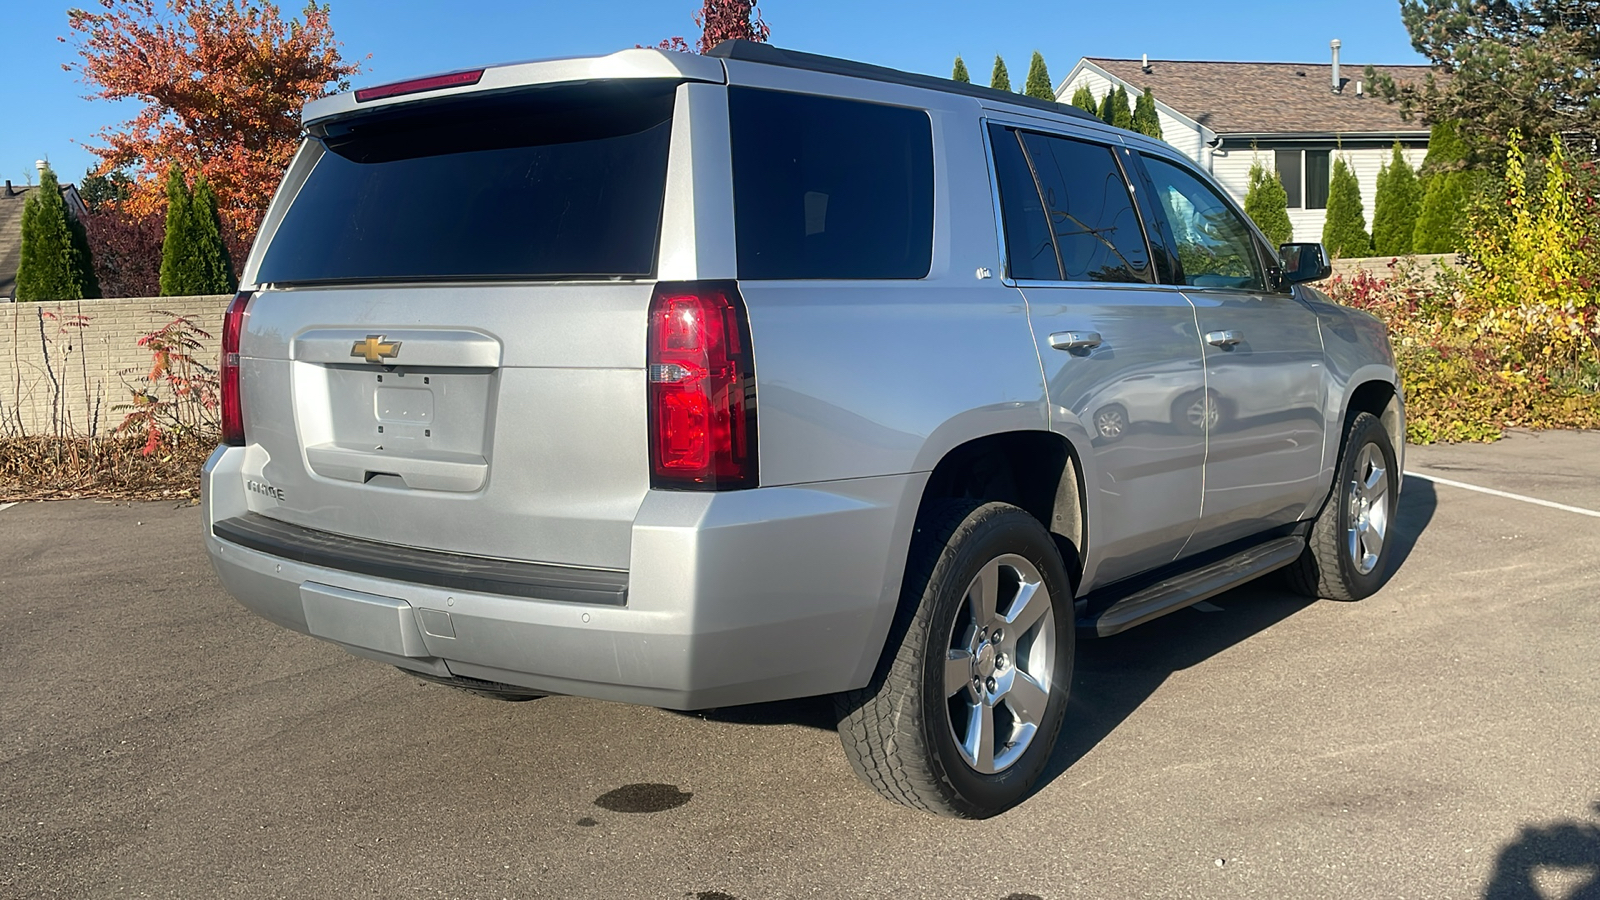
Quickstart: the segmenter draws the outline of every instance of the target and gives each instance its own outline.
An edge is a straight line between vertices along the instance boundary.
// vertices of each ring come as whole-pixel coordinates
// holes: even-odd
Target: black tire
[[[423,681],[453,688],[483,698],[509,702],[523,702],[545,698],[547,694],[518,686],[496,682],[458,676],[439,676],[397,667],[402,672]]]
[[[1342,601],[1359,601],[1380,589],[1389,577],[1392,561],[1393,530],[1397,508],[1399,475],[1391,439],[1379,420],[1370,413],[1360,412],[1350,420],[1343,439],[1333,487],[1312,528],[1304,553],[1285,570],[1290,588],[1306,596]],[[1364,484],[1373,479],[1372,462],[1376,458],[1382,458],[1382,496],[1367,512],[1367,528],[1375,521],[1381,521],[1382,539],[1374,561],[1365,572],[1351,541],[1352,525],[1362,525],[1357,482]],[[1368,552],[1361,552],[1364,561]]]
[[[1012,505],[965,500],[946,502],[924,512],[912,543],[897,617],[876,673],[867,687],[838,695],[841,743],[857,775],[882,796],[910,807],[950,817],[986,819],[1024,800],[1047,763],[1065,714],[1073,667],[1075,627],[1070,583],[1051,534],[1034,517]],[[1001,623],[1006,612],[1028,624],[1005,636],[978,625],[968,593],[980,572],[997,572],[993,623]],[[969,743],[985,746],[970,729],[976,716],[987,725],[992,774],[967,759],[954,732],[964,711]],[[947,680],[965,658],[975,680],[951,692]],[[1024,605],[1042,589],[1050,601],[1018,617],[1017,597]],[[990,701],[978,699],[986,685]],[[1040,704],[1038,688],[1049,685]]]

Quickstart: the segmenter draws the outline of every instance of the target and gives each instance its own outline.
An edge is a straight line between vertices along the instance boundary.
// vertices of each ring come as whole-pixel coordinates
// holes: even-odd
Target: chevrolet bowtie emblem
[[[378,363],[382,360],[397,358],[402,342],[398,341],[384,342],[384,335],[368,335],[365,340],[355,341],[350,356],[363,358],[370,363]]]

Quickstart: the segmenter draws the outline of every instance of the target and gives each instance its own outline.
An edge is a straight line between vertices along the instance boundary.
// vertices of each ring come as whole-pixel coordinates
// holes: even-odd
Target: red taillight
[[[719,490],[753,487],[757,484],[755,382],[747,319],[736,285],[730,282],[658,283],[650,305],[647,360],[652,488]]]
[[[427,77],[357,90],[355,96],[357,102],[363,102],[406,94],[451,87],[474,85],[480,82],[484,69],[478,69]]]
[[[240,342],[248,303],[252,295],[247,292],[241,292],[232,299],[225,313],[221,340],[222,348],[220,374],[221,388],[221,419],[222,443],[242,447],[245,443],[242,408],[240,397]]]

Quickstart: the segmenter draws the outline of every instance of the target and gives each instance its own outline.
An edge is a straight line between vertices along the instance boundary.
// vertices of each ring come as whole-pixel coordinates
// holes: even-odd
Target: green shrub
[[[958,55],[955,59],[952,76],[952,80],[962,83],[970,83],[971,80],[966,66],[962,58]]]
[[[15,297],[16,301],[69,300],[99,297],[99,293],[84,227],[68,212],[58,180],[52,170],[47,167],[41,172],[40,185],[26,197],[22,214],[20,259],[16,276]]]
[[[1001,56],[997,54],[992,72],[990,87],[998,90],[1011,91],[1011,85],[1005,64]]]
[[[1136,101],[1132,119],[1133,125],[1133,130],[1159,140],[1164,139],[1158,113],[1151,89],[1146,87],[1143,92]]]
[[[1119,128],[1132,129],[1133,119],[1126,90],[1120,84],[1116,89],[1107,93],[1104,98],[1098,116],[1106,123]]]
[[[1446,121],[1434,125],[1431,131],[1429,149],[1421,170],[1423,181],[1422,200],[1413,235],[1412,252],[1425,254],[1458,252],[1464,248],[1466,235],[1464,225],[1473,190],[1473,176],[1467,169],[1468,155],[1466,146],[1461,139],[1455,122]]]
[[[1377,180],[1372,234],[1375,252],[1382,256],[1402,256],[1412,252],[1412,246],[1421,199],[1418,182],[1414,171],[1404,157],[1401,145],[1397,141],[1393,147],[1392,158],[1380,171]]]
[[[1293,233],[1293,227],[1287,212],[1287,194],[1276,173],[1269,171],[1257,160],[1252,165],[1249,175],[1249,186],[1244,204],[1245,213],[1256,223],[1275,248],[1290,241]]]
[[[1038,99],[1054,101],[1055,96],[1045,62],[1040,52],[1034,50],[1028,74],[1025,82],[1024,95]]]
[[[1322,241],[1328,253],[1335,257],[1364,257],[1372,254],[1372,239],[1366,230],[1364,212],[1358,180],[1343,158],[1335,158],[1332,171]]]
[[[1071,104],[1092,114],[1098,114],[1098,105],[1095,100],[1091,89],[1085,84],[1080,84],[1072,97]]]
[[[197,179],[195,192],[191,192],[180,169],[175,165],[169,169],[166,189],[167,205],[160,278],[161,296],[182,296],[231,293],[235,287],[231,261],[221,236],[221,224],[215,195],[203,175]]]

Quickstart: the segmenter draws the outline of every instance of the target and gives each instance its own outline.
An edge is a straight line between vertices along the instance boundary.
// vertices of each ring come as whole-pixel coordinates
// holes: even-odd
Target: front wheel
[[[898,616],[883,660],[868,687],[839,695],[841,742],[858,776],[886,798],[940,815],[984,819],[1010,808],[1026,796],[1048,761],[1064,716],[1074,657],[1073,603],[1064,566],[1049,532],[1027,512],[1008,504],[952,501],[925,513],[913,542]]]
[[[1391,439],[1379,420],[1368,412],[1358,413],[1347,426],[1332,493],[1314,524],[1304,553],[1287,571],[1290,584],[1297,592],[1314,597],[1345,601],[1360,600],[1377,591],[1387,580],[1391,564],[1392,530],[1397,508],[1399,474]]]

